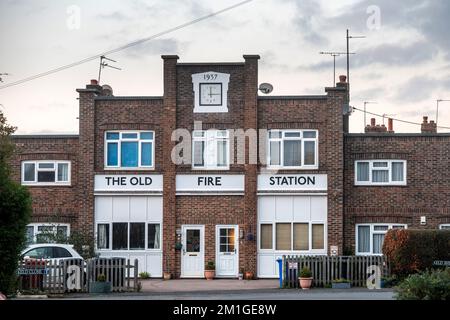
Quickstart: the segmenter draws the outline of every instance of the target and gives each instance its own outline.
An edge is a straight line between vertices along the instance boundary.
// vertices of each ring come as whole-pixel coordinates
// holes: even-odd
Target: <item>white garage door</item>
[[[276,260],[283,255],[302,254],[327,254],[327,196],[281,196],[258,196],[258,277],[265,278],[269,278],[278,277],[278,264]]]
[[[139,272],[146,271],[150,273],[152,277],[162,277],[162,222],[163,202],[161,196],[95,196],[95,231],[97,243],[97,252],[103,257],[124,257],[131,260],[138,259],[139,265]]]

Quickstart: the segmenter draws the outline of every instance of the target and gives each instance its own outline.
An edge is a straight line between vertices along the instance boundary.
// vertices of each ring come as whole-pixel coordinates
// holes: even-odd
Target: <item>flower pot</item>
[[[349,282],[341,282],[337,283],[332,283],[332,288],[335,289],[350,289],[351,287],[351,283]]]
[[[251,280],[255,277],[254,276],[253,272],[245,272],[245,279],[247,280]]]
[[[204,273],[206,279],[208,280],[212,280],[214,278],[215,274],[215,270],[205,270]]]
[[[314,278],[310,277],[308,278],[299,278],[299,282],[300,286],[303,290],[307,290],[311,287],[313,279]]]
[[[111,286],[111,282],[103,281],[94,281],[89,283],[89,293],[110,293],[112,288]]]
[[[168,272],[164,272],[163,276],[164,280],[170,280],[171,278],[171,274]]]

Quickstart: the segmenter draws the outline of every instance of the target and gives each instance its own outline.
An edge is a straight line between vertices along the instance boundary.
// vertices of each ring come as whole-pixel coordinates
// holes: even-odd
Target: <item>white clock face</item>
[[[200,83],[200,105],[210,105],[221,106],[222,104],[222,84],[220,83]]]

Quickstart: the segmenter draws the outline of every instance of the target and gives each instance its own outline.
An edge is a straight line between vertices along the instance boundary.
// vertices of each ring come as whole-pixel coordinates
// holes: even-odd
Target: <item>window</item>
[[[112,249],[115,250],[128,250],[128,223],[114,223],[112,224],[113,230]]]
[[[130,223],[130,250],[144,250],[145,248],[145,223]]]
[[[198,130],[193,132],[192,160],[193,168],[212,169],[228,169],[229,165],[229,134],[227,130],[208,130],[204,131]]]
[[[22,164],[22,184],[27,185],[70,185],[70,161],[23,161]]]
[[[273,247],[273,236],[272,232],[273,232],[272,228],[272,224],[261,224],[260,248],[263,249],[272,249]]]
[[[406,160],[368,160],[366,161],[355,161],[355,166],[356,170],[355,177],[355,185],[406,185]]]
[[[407,228],[407,224],[357,224],[356,227],[356,254],[382,254],[382,248],[384,239],[386,232],[390,229],[403,229]]]
[[[297,168],[314,169],[318,168],[318,147],[317,149],[318,134],[318,130],[270,130],[268,136],[268,167],[277,168]]]
[[[108,224],[98,224],[97,227],[97,248],[100,249],[108,249],[110,248],[109,243],[109,231],[110,225]]]
[[[309,250],[309,224],[307,223],[294,223],[293,228],[293,234],[294,240],[293,238],[294,245],[293,243],[294,250]]]
[[[439,229],[442,230],[450,230],[450,224],[441,224],[440,226],[439,224]]]
[[[119,168],[123,169],[138,168],[154,168],[154,131],[143,131],[127,132],[106,132],[105,137],[105,168]]]
[[[160,225],[158,224],[148,224],[148,249],[160,249]]]
[[[155,249],[159,250],[161,248],[160,237],[160,223],[131,222],[112,222],[112,237],[110,241],[110,233],[111,223],[97,223],[97,249],[111,250],[110,243],[112,243],[112,250],[136,250]]]
[[[275,234],[273,234],[273,224],[269,223],[260,224],[260,249],[272,250],[275,246],[275,250],[284,251],[303,251],[320,250],[323,252],[326,248],[325,241],[326,237],[325,230],[325,224],[321,223],[299,222],[295,222],[291,223],[287,222],[275,223]],[[273,238],[275,238],[275,243],[273,243]]]
[[[45,243],[64,242],[69,237],[70,233],[70,225],[61,223],[33,223],[26,226],[28,227],[26,229],[27,244],[40,243]]]
[[[276,226],[276,250],[291,250],[291,224],[289,223],[277,223]]]

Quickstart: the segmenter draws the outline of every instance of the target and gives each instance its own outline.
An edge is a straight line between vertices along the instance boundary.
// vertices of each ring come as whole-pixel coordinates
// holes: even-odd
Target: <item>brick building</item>
[[[390,228],[445,228],[450,222],[450,134],[436,134],[436,124],[425,119],[420,134],[395,134],[390,120],[388,128],[371,123],[364,134],[348,134],[349,112],[345,76],[333,87],[325,88],[325,94],[313,96],[258,96],[258,55],[244,55],[244,63],[178,63],[178,56],[163,56],[164,96],[114,96],[111,87],[94,82],[79,90],[79,135],[41,136],[13,136],[17,149],[13,164],[15,179],[29,186],[33,197],[33,216],[28,231],[30,241],[40,241],[42,230],[69,235],[74,229],[96,238],[96,251],[102,256],[121,256],[139,259],[141,268],[158,277],[168,271],[176,277],[203,277],[205,261],[215,261],[217,277],[236,277],[241,270],[252,271],[259,277],[277,277],[276,258],[283,254],[379,254],[385,231]]]

